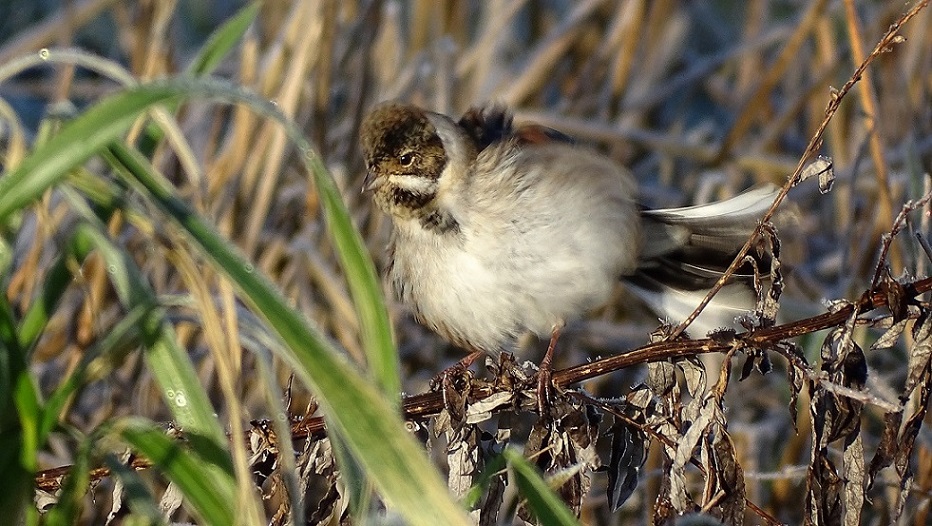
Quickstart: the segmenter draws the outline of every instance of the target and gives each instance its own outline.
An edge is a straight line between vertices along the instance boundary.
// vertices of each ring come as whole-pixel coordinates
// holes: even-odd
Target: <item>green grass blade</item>
[[[339,433],[356,458],[376,483],[382,495],[414,524],[461,524],[468,520],[449,496],[441,479],[420,448],[407,433],[394,408],[372,384],[360,375],[333,350],[325,339],[310,327],[305,319],[292,309],[274,286],[254,269],[235,247],[226,241],[208,224],[172,193],[171,187],[151,166],[141,154],[122,145],[113,145],[110,151],[131,184],[137,186],[184,229],[201,252],[229,277],[245,299],[269,323],[285,344],[288,352],[283,356],[318,397],[325,411],[330,429]]]
[[[240,39],[258,14],[261,2],[252,2],[212,33],[205,43],[199,50],[186,69],[187,74],[194,77],[206,75],[212,72],[229,52],[234,44]],[[146,127],[144,135],[140,139],[138,148],[150,155],[165,136],[164,130],[153,122]],[[181,101],[164,106],[167,112],[175,112]]]
[[[14,399],[14,387],[17,376],[27,369],[26,365],[27,361],[22,350],[18,334],[12,306],[7,300],[5,295],[0,294],[0,431],[11,426],[17,420]]]
[[[369,361],[369,373],[396,407],[400,402],[400,383],[397,358],[392,341],[390,324],[375,269],[359,234],[354,227],[334,182],[296,125],[283,116],[274,105],[256,96],[215,80],[186,78],[170,81],[162,81],[131,88],[106,98],[72,121],[64,124],[59,133],[37,148],[13,171],[0,178],[0,225],[4,224],[11,214],[36,199],[70,170],[79,165],[125,132],[135,119],[142,115],[149,107],[161,104],[169,105],[196,95],[228,99],[246,103],[258,113],[281,122],[289,137],[303,154],[303,161],[312,175],[323,202],[327,226],[344,270],[360,323],[362,343]]]
[[[341,435],[329,437],[333,453],[340,470],[340,478],[345,490],[349,504],[348,511],[354,522],[365,524],[370,514],[370,506],[373,502],[374,488],[371,481],[343,442]]]
[[[496,454],[486,461],[486,463],[473,485],[461,499],[463,503],[468,509],[472,509],[479,505],[483,496],[487,494],[491,482],[493,478],[499,476],[499,472],[505,469],[507,465],[505,457],[500,454]]]
[[[317,189],[324,204],[324,211],[330,233],[345,273],[360,323],[361,340],[367,355],[369,372],[396,408],[400,403],[400,382],[398,360],[391,334],[391,327],[376,271],[358,231],[354,227],[337,188],[320,159],[316,155],[306,156],[306,164],[314,176]]]
[[[79,252],[71,236],[64,244],[66,253],[58,257],[47,272],[39,292],[32,300],[26,312],[19,323],[19,337],[23,347],[28,350],[32,349],[45,328],[58,303],[75,279],[68,265],[82,265],[87,254]],[[96,213],[104,223],[108,221],[115,210],[122,209],[130,216],[134,210],[126,208],[119,188],[115,189],[105,181],[89,173],[80,172],[69,178],[69,185],[61,188],[71,198],[73,203],[79,198],[69,186],[74,185],[79,193],[89,199],[99,209]]]
[[[552,525],[577,526],[579,523],[573,514],[548,485],[538,470],[525,459],[521,453],[511,448],[506,448],[503,453],[513,471],[520,494],[526,501],[528,508],[541,524]]]
[[[126,131],[133,122],[148,108],[155,104],[179,99],[184,94],[176,87],[161,86],[153,89],[125,91],[105,99],[77,118],[63,125],[59,133],[37,148],[12,171],[0,178],[0,224],[5,223],[11,214],[37,199],[43,192],[56,183],[70,170],[82,163]]]
[[[133,448],[155,464],[166,476],[182,490],[186,503],[190,503],[191,510],[203,524],[234,524],[235,503],[234,498],[235,493],[233,484],[217,486],[211,478],[203,476],[205,469],[209,469],[212,463],[181,447],[178,442],[168,437],[165,432],[149,421],[139,418],[128,418],[114,424],[113,432],[125,441]]]
[[[134,120],[153,105],[167,104],[196,95],[237,100],[284,124],[289,136],[305,154],[305,162],[314,175],[326,212],[327,223],[343,264],[359,314],[363,338],[378,382],[386,391],[377,391],[371,382],[354,371],[287,303],[270,283],[253,272],[253,268],[206,223],[172,195],[162,183],[138,174],[146,193],[182,225],[202,251],[237,284],[240,291],[281,337],[290,351],[286,356],[305,383],[319,396],[333,430],[343,435],[349,448],[376,483],[382,496],[415,524],[467,524],[466,516],[450,498],[440,477],[417,444],[407,434],[396,412],[398,393],[387,386],[398,385],[397,361],[391,342],[388,320],[373,266],[341,200],[338,191],[296,126],[283,117],[271,103],[217,81],[183,79],[138,86],[108,97],[62,127],[59,133],[34,151],[17,168],[0,179],[0,222],[40,195],[73,168],[124,133]],[[163,347],[169,347],[173,338],[162,338]]]
[[[41,418],[37,393],[15,334],[15,325],[9,305],[4,298],[0,298],[0,471],[3,475],[0,491],[0,513],[12,523],[19,523],[25,510],[29,515],[28,522],[33,523],[36,515],[34,507],[26,505],[32,485],[32,479],[37,463],[37,422]]]
[[[62,485],[58,501],[45,517],[45,525],[50,526],[68,526],[78,523],[82,504],[89,482],[91,446],[91,439],[87,438],[81,443],[74,461]]]
[[[121,498],[124,506],[129,508],[132,514],[144,524],[165,524],[164,520],[154,497],[139,474],[121,462],[113,454],[108,454],[105,458],[105,464],[110,470],[111,476],[119,481],[122,485]]]
[[[214,410],[187,354],[178,344],[173,328],[165,319],[153,292],[130,256],[112,243],[105,232],[105,227],[84,202],[66,190],[72,206],[86,221],[76,226],[73,237],[74,250],[79,256],[95,249],[104,260],[111,281],[121,302],[128,311],[140,308],[148,312],[136,326],[146,350],[144,357],[159,386],[171,412],[186,434],[188,441],[201,458],[211,462],[202,469],[202,476],[221,492],[234,493],[235,482],[225,433],[214,414]]]
[[[22,505],[26,502],[33,475],[37,469],[40,446],[39,427],[44,409],[40,399],[38,387],[30,373],[24,351],[19,342],[11,306],[4,296],[0,301],[0,390],[0,461],[0,471],[3,475],[3,489],[0,493],[0,511],[16,512],[11,518],[20,515]],[[31,522],[34,518],[34,513],[30,512],[27,518]]]
[[[208,396],[204,390],[187,353],[179,346],[172,326],[166,321],[153,291],[130,255],[113,243],[106,233],[106,228],[101,218],[70,188],[62,188],[72,207],[85,220],[75,227],[69,248],[78,260],[83,260],[90,251],[96,250],[104,260],[110,281],[120,301],[129,313],[139,308],[147,311],[148,315],[142,318],[137,326],[146,349],[145,358],[162,391],[170,410],[183,429],[211,439],[212,443],[204,445],[205,450],[221,447],[227,440],[223,429],[218,422]],[[215,459],[219,467],[229,468],[229,456]],[[113,210],[98,210],[105,219]]]
[[[290,419],[286,418],[288,411],[278,394],[281,390],[277,378],[272,358],[273,354],[267,349],[280,345],[279,341],[264,331],[264,327],[259,327],[264,339],[269,341],[269,346],[264,346],[253,339],[250,346],[250,337],[241,339],[242,345],[252,351],[256,359],[260,383],[259,388],[263,394],[270,414],[280,415],[272,420],[272,427],[278,437],[290,436],[291,432]],[[298,474],[295,451],[291,440],[280,440],[277,444],[279,455],[280,470],[288,495],[291,505],[291,513],[295,523],[300,522],[299,517],[303,517],[304,511],[304,499]]]
[[[257,16],[261,2],[254,2],[249,4],[213,32],[186,69],[187,73],[196,77],[213,71],[216,67],[240,39]]]
[[[53,263],[46,275],[39,293],[30,304],[25,314],[19,324],[19,335],[24,349],[32,349],[38,340],[46,326],[59,301],[67,290],[73,279],[72,275],[68,268],[68,259],[62,255]]]
[[[147,321],[148,317],[158,313],[150,307],[138,306],[128,312],[99,340],[84,351],[81,360],[71,373],[60,383],[48,398],[39,429],[40,442],[44,443],[48,435],[63,416],[63,412],[67,403],[85,383],[87,368],[93,361],[102,356],[109,355],[123,354],[141,345],[142,335],[140,329]]]
[[[187,354],[178,344],[173,328],[165,320],[157,305],[156,298],[130,256],[112,243],[102,229],[102,225],[93,226],[89,223],[81,223],[75,229],[75,242],[80,251],[96,250],[103,258],[108,270],[108,274],[120,300],[129,311],[135,308],[154,309],[155,313],[143,318],[139,326],[146,349],[145,357],[175,418],[185,431],[210,438],[216,447],[226,444],[226,436],[215,416],[215,412]],[[229,457],[224,460],[217,459],[218,465],[229,467]]]

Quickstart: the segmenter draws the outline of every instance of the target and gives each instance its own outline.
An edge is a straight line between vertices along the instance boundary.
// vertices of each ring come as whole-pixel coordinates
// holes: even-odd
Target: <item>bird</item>
[[[549,391],[551,359],[563,327],[609,301],[615,284],[621,280],[654,311],[680,321],[691,312],[739,250],[777,194],[776,186],[760,187],[727,200],[700,206],[651,210],[641,206],[637,183],[630,171],[616,161],[554,129],[534,124],[515,126],[512,113],[500,104],[473,107],[458,119],[396,100],[375,105],[361,121],[359,138],[366,169],[362,189],[393,222],[385,272],[398,301],[409,308],[417,320],[469,354],[460,364],[468,367],[477,357],[514,351],[515,341],[528,331],[550,342],[540,366],[538,392]],[[755,294],[745,282],[727,285],[694,326],[711,328],[733,323],[736,315],[755,309]]]

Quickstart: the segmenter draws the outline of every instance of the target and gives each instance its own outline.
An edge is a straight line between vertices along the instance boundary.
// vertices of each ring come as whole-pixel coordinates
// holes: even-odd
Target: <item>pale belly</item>
[[[528,331],[546,339],[555,327],[582,316],[585,312],[606,302],[618,278],[616,256],[600,253],[596,246],[582,247],[572,241],[545,245],[532,239],[525,243],[485,243],[482,248],[420,243],[415,251],[406,243],[397,243],[391,279],[400,300],[411,308],[420,321],[460,347],[494,353],[511,348],[517,336]],[[549,245],[547,251],[539,248]]]

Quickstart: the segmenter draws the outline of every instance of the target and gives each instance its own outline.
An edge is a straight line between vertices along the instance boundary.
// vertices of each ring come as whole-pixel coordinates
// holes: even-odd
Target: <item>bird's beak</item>
[[[366,175],[363,182],[362,189],[362,193],[367,193],[371,192],[375,190],[384,184],[384,178],[378,177],[375,173],[371,171],[367,171]]]

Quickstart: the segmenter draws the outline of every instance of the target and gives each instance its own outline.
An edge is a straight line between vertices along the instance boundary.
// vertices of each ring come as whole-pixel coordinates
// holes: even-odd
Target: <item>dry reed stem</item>
[[[294,14],[292,37],[286,44],[292,52],[289,57],[283,80],[274,98],[279,109],[290,118],[295,116],[304,80],[317,61],[316,49],[322,32],[323,24],[318,12],[309,2],[304,2],[305,9]],[[265,153],[264,162],[251,206],[252,212],[247,220],[246,231],[242,242],[247,255],[254,255],[279,182],[288,145],[284,130],[274,123],[266,121],[262,128],[270,134],[268,147],[264,149]]]
[[[864,69],[861,78],[861,85],[858,91],[863,113],[863,124],[868,136],[870,154],[874,165],[875,175],[879,197],[879,212],[875,217],[875,233],[879,234],[885,231],[887,226],[894,217],[893,203],[887,170],[887,164],[884,158],[883,147],[881,143],[877,117],[878,111],[872,74],[869,69]],[[852,51],[854,63],[861,63],[865,61],[861,25],[854,4],[852,0],[844,0],[844,4],[849,37],[849,47]],[[891,264],[896,268],[902,268],[902,257],[899,250],[895,246],[890,255]]]
[[[527,63],[519,77],[510,80],[500,97],[502,101],[509,105],[517,105],[524,101],[553,71],[556,62],[564,56],[566,51],[579,35],[583,28],[582,21],[592,15],[594,11],[603,4],[605,0],[587,0],[576,5],[567,19],[557,26],[543,42],[531,53]]]
[[[778,58],[766,70],[766,74],[758,83],[755,89],[745,97],[737,119],[722,141],[717,158],[720,161],[728,157],[735,148],[739,139],[744,137],[755,119],[759,117],[761,108],[765,107],[764,102],[782,78],[788,67],[796,62],[800,48],[820,18],[827,4],[827,0],[816,0],[810,4],[789,40],[785,43]]]

